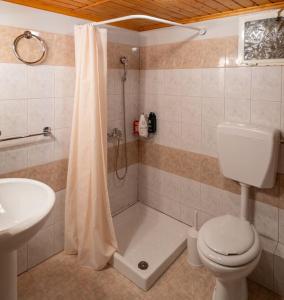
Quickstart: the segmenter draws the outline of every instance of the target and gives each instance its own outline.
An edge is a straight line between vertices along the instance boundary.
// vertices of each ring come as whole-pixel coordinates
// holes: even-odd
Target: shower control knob
[[[120,129],[116,128],[115,128],[111,131],[112,132],[107,134],[109,138],[116,139],[121,139],[122,137],[122,131]]]

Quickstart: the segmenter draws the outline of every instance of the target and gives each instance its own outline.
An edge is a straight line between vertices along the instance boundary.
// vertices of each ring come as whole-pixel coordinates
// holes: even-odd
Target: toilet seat
[[[230,215],[226,215],[220,217],[214,218],[205,223],[201,228],[198,235],[198,248],[200,252],[210,260],[221,265],[231,267],[238,267],[247,264],[256,258],[261,250],[258,234],[253,225],[246,221]]]

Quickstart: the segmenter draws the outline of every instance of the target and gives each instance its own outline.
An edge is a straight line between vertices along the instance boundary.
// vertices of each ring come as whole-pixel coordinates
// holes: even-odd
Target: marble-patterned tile
[[[246,100],[238,99],[239,100],[233,99],[226,99],[225,104],[225,119],[226,121],[235,122],[250,123],[251,117],[251,111],[250,113],[251,108],[251,104],[250,100]]]
[[[274,264],[274,288],[275,292],[283,296],[284,296],[284,246],[282,243],[278,243],[275,253]]]
[[[251,121],[253,124],[262,125],[268,126],[281,129],[280,128],[281,124],[280,123],[281,107],[280,102],[262,101],[252,101],[251,104]]]
[[[54,97],[54,71],[53,67],[44,65],[40,65],[35,68],[31,66],[28,67],[28,94],[29,98],[49,98]]]
[[[74,67],[58,66],[59,67],[54,67],[54,96],[58,98],[65,97],[72,97],[74,96],[75,82],[75,71]]]
[[[247,67],[242,67],[238,68],[234,67],[235,68],[226,68],[225,73],[225,97],[229,99],[241,100],[250,99],[251,95],[251,68]]]
[[[17,274],[20,274],[26,271],[28,266],[28,261],[27,244],[23,244],[17,251]]]
[[[280,209],[279,207],[279,242],[283,244],[284,244],[284,209]]]
[[[28,268],[30,268],[36,265],[45,260],[53,254],[54,244],[54,226],[52,225],[39,231],[28,243]]]
[[[27,70],[27,66],[18,64],[0,63],[0,75],[1,79],[0,84],[0,99],[25,99],[28,95],[28,83]]]
[[[224,97],[224,74],[225,72],[223,68],[213,68],[205,69],[206,68],[202,69],[202,96],[205,97],[213,97],[220,98]]]
[[[262,285],[271,290],[275,289],[274,288],[274,253],[276,249],[277,245],[277,242],[266,238],[261,237],[262,251],[261,257],[259,262],[256,268],[253,272],[249,277],[252,280]]]
[[[267,204],[262,202],[254,201],[252,209],[253,213],[254,211],[253,222],[257,231],[262,235],[267,238],[277,241],[278,239],[278,208]]]
[[[253,101],[281,101],[281,66],[266,66],[264,67],[252,67],[252,94],[251,96]]]

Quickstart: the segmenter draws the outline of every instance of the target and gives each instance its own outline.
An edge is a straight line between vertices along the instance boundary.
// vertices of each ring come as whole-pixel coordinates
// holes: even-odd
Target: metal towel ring
[[[47,48],[46,44],[43,39],[35,35],[29,31],[25,31],[24,33],[20,35],[14,40],[13,45],[13,50],[15,55],[19,60],[28,65],[31,65],[36,64],[42,61],[45,57],[47,52]],[[18,43],[22,38],[31,39],[33,38],[39,41],[40,44],[42,49],[42,54],[39,59],[32,61],[27,61],[22,58],[21,57],[19,54],[17,49]]]

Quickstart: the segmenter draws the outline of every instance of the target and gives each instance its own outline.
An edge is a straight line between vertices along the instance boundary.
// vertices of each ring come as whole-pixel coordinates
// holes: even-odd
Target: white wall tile
[[[54,210],[54,223],[57,223],[64,222],[65,218],[65,202],[66,190],[63,190],[56,192],[56,200]]]
[[[204,124],[202,127],[202,134],[201,153],[211,156],[216,157],[217,157],[217,128],[212,126],[208,126]]]
[[[74,67],[65,67],[61,66],[63,67],[55,67],[54,71],[55,73],[55,81],[54,79],[55,87],[55,94],[54,92],[55,97],[73,97],[74,95],[75,81],[75,71]]]
[[[240,68],[226,68],[225,73],[225,97],[227,98],[239,100],[243,99],[250,99],[251,87],[251,68],[247,67],[242,67]]]
[[[32,99],[28,100],[28,130],[29,134],[31,134],[38,133],[42,131],[44,127],[50,127],[54,130],[54,99],[52,98],[42,98],[40,99]]]
[[[127,175],[124,180],[118,180],[114,172],[108,174],[108,185],[110,201],[111,209],[112,213],[116,213],[124,209],[133,203],[137,202],[138,198],[138,163],[133,165],[129,166]],[[123,174],[125,168],[118,170],[119,174]]]
[[[181,101],[181,122],[191,124],[197,125],[201,126],[202,116],[202,98],[200,97],[182,97],[180,103]]]
[[[139,91],[139,70],[128,70],[127,73],[127,79],[125,83],[125,90],[126,94],[137,95],[138,95]],[[122,86],[122,80],[121,82],[122,74],[120,73],[121,76],[119,81]]]
[[[180,137],[181,135],[180,124],[181,123],[168,120],[168,121],[163,120],[159,120],[157,126],[157,131],[155,135],[154,136],[153,141],[154,141],[159,144],[171,147],[178,148],[180,147],[181,141]]]
[[[269,238],[276,241],[278,240],[278,208],[258,201],[255,201],[253,210],[254,214],[253,218],[253,222],[257,231],[262,235],[265,237]]]
[[[194,215],[195,209],[184,205],[180,204],[180,220],[185,223],[191,226],[194,226]]]
[[[47,98],[54,97],[54,67],[49,66],[45,65],[41,65],[36,67],[32,66],[33,67],[28,67],[28,97],[31,98]]]
[[[198,222],[197,220],[198,226],[198,231],[204,223],[215,217],[214,215],[207,213],[198,210]]]
[[[262,247],[262,252],[260,260],[257,266],[253,272],[249,277],[252,280],[262,285],[271,290],[273,290],[274,286],[274,254],[277,244],[277,242],[261,237],[260,236]]]
[[[27,66],[20,64],[16,64],[0,63],[0,99],[22,99],[27,97],[28,93],[27,70]]]
[[[156,209],[157,209],[170,216],[176,219],[180,219],[181,215],[181,208],[178,202],[172,201],[172,199],[170,199],[163,195],[159,200],[159,201],[157,204]]]
[[[227,121],[236,122],[240,122],[249,123],[250,121],[250,107],[251,105],[250,100],[239,100],[239,98],[236,102],[236,99],[226,99],[225,104],[225,120]]]
[[[23,99],[19,100],[8,100],[0,102],[0,110],[1,116],[0,120],[1,128],[1,135],[4,139],[4,137],[11,137],[16,136],[23,135],[27,134],[27,101]]]
[[[158,96],[157,97],[157,105],[156,112],[159,116],[159,120],[175,122],[179,122],[180,121],[181,109],[181,102],[182,100],[177,96],[160,95]]]
[[[221,200],[224,195],[222,190],[215,188],[205,184],[201,184],[201,195],[199,209],[200,209],[207,213],[215,216],[220,215],[221,211]]]
[[[123,71],[120,69],[108,69],[107,80],[107,90],[108,94],[114,94],[121,95],[122,93],[122,82],[121,77],[122,79]]]
[[[158,95],[156,94],[163,94],[164,92],[164,70],[141,70],[140,75],[140,94],[144,94],[146,93]]]
[[[27,255],[28,257],[27,250],[27,244],[23,244],[17,251],[17,274],[20,274],[26,271],[27,269]]]
[[[71,127],[72,123],[73,109],[73,99],[72,97],[69,97],[65,98],[55,98],[55,127],[56,129],[68,127]]]
[[[53,254],[63,251],[64,247],[64,229],[65,225],[64,220],[63,222],[59,222],[54,224],[54,232],[53,249]]]
[[[208,69],[203,69],[202,72],[202,96],[207,97],[215,97],[220,98],[224,97],[224,69],[222,68],[212,68]]]
[[[222,98],[221,99],[217,98],[203,98],[202,105],[202,122],[208,126],[216,126],[224,120],[224,102]]]
[[[251,121],[254,125],[255,124],[274,127],[276,128],[280,128],[280,111],[281,107],[280,106],[280,102],[258,101],[252,101],[251,106]]]
[[[279,240],[283,245],[284,243],[284,209],[279,209]]]
[[[230,214],[234,216],[239,217],[240,213],[240,196],[239,194],[235,194],[227,191],[222,190],[223,194],[224,195],[220,196],[220,215]]]
[[[278,101],[281,101],[281,66],[267,66],[263,67],[252,67],[252,100]]]
[[[196,208],[200,208],[201,194],[201,186],[200,182],[194,181],[190,179],[182,177],[178,177],[178,184],[180,188],[180,192],[179,201],[185,206]]]
[[[1,173],[7,173],[15,171],[26,168],[27,166],[27,161],[28,153],[27,148],[19,148],[17,149],[8,150],[4,151],[1,151],[3,159],[3,163],[1,163]]]
[[[49,257],[53,254],[54,244],[54,229],[53,225],[43,229],[38,232],[28,243],[28,268],[30,268],[41,262]]]
[[[53,161],[54,159],[54,142],[53,138],[48,138],[48,141],[43,141],[34,145],[30,146],[28,149],[28,165],[29,167],[48,163]]]
[[[158,96],[154,94],[141,94],[139,98],[139,103],[138,107],[139,113],[145,113],[143,112],[153,111],[157,113],[157,114],[159,113],[158,108]]]
[[[181,122],[181,129],[180,146],[183,150],[195,152],[197,152],[197,153],[201,151],[202,133],[202,128],[200,125],[196,125],[185,122]]]
[[[70,128],[65,128],[61,129],[56,129],[54,135],[55,139],[54,150],[54,159],[57,160],[61,159],[68,158],[69,154],[70,136]]]
[[[283,296],[284,296],[284,245],[279,243],[278,244],[275,252],[274,265],[274,288],[275,292]]]
[[[202,70],[200,69],[182,69],[181,71],[180,69],[181,75],[181,87],[182,95],[190,96],[195,97],[201,96],[202,92]]]

